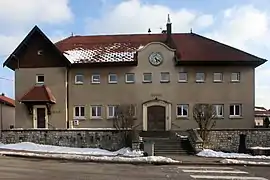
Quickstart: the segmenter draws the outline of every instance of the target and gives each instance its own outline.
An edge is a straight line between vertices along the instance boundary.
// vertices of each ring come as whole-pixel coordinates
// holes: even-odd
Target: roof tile
[[[56,103],[56,99],[55,98],[52,94],[51,90],[46,86],[45,85],[41,85],[39,86],[35,86],[31,89],[24,95],[23,96],[19,101],[24,102],[29,102],[34,101],[45,102]]]

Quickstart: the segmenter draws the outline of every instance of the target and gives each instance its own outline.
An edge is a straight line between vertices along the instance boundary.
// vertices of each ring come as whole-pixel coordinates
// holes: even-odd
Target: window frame
[[[160,75],[160,82],[163,83],[169,83],[170,81],[170,72],[161,72]],[[162,75],[167,75],[168,77],[168,79],[163,79],[161,78],[165,76]]]
[[[217,83],[222,82],[223,82],[223,73],[219,72],[214,72],[213,75],[213,82]],[[215,74],[219,74],[220,75],[220,79],[215,79]]]
[[[143,83],[152,83],[152,78],[153,78],[152,73],[143,73]],[[145,80],[145,75],[150,75],[151,79],[151,80]]]
[[[111,74],[108,74],[108,83],[111,84],[117,84],[118,80],[118,78],[117,74],[113,73],[109,73]],[[113,76],[115,76],[116,80],[114,81],[111,80],[112,75]]]
[[[135,83],[135,73],[126,73],[125,76],[125,82],[129,84],[134,83]],[[134,76],[133,77],[133,81],[129,81],[127,77],[130,75]]]
[[[240,82],[241,77],[240,76],[240,72],[232,72],[230,77],[230,81],[233,82]],[[233,74],[236,74],[237,79],[233,79],[232,76],[233,78]]]
[[[73,114],[73,118],[76,119],[85,119],[86,118],[85,113],[85,106],[81,105],[76,105],[75,107],[74,105]],[[79,108],[79,116],[76,116],[76,108]],[[83,107],[84,111],[84,115],[83,116],[81,115],[82,109]]]
[[[189,116],[189,105],[187,104],[177,104],[176,109],[176,114],[177,118],[188,118]],[[183,115],[184,110],[183,106],[184,107],[187,106],[187,115]],[[178,108],[181,107],[181,115],[178,114]]]
[[[74,78],[76,78],[74,80],[75,84],[83,84],[84,82],[84,75],[80,74],[76,74]],[[77,77],[80,76],[82,77],[82,81],[78,81]]]
[[[213,105],[215,109],[215,118],[224,118],[224,104],[213,104]],[[217,115],[220,113],[217,113],[218,107],[219,106],[223,107],[222,108],[222,115]]]
[[[117,105],[108,105],[107,108],[107,118],[110,119],[115,117],[115,116]],[[111,116],[110,113],[110,108],[113,108],[113,114],[115,115]]]
[[[229,107],[229,117],[231,118],[235,118],[242,117],[242,104],[230,104]],[[239,106],[239,115],[236,114],[236,106]],[[233,114],[231,114],[231,106],[233,106]]]
[[[45,78],[44,74],[37,74],[36,77],[36,84],[44,84],[45,82]],[[39,81],[39,77],[43,77],[43,82],[41,81]]]
[[[93,119],[102,119],[102,106],[100,105],[90,105],[90,118]],[[93,108],[95,108],[95,112],[97,115],[98,109],[99,107],[100,109],[100,116],[98,115],[93,116],[93,111],[92,113]]]
[[[91,77],[91,83],[94,84],[100,84],[101,82],[101,78],[100,74],[92,74]],[[99,77],[99,81],[97,82],[94,81],[94,78],[95,76]]]
[[[178,75],[178,82],[182,83],[187,82],[188,82],[188,73],[186,72],[179,72]],[[180,79],[182,73],[183,74],[185,75],[185,79],[184,80]]]
[[[196,72],[195,79],[197,83],[204,83],[206,78],[206,76],[204,72]],[[199,74],[203,74],[203,80],[199,79],[197,79],[197,75]]]

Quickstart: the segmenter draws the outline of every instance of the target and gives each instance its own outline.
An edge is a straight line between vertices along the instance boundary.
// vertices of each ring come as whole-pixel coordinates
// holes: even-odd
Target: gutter
[[[66,117],[67,119],[66,124],[66,128],[68,129],[70,128],[69,115],[69,77],[70,67],[67,67],[66,76],[66,102],[67,100],[66,107],[66,114],[67,112]]]

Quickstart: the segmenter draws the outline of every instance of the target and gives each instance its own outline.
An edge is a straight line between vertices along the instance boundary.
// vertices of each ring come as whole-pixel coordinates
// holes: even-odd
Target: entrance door
[[[46,128],[46,118],[45,120],[46,112],[46,108],[38,108],[36,109],[37,117],[37,128]]]
[[[167,109],[163,106],[151,106],[147,108],[147,130],[152,131],[165,131],[166,125],[165,120],[166,122],[166,114],[165,109]]]

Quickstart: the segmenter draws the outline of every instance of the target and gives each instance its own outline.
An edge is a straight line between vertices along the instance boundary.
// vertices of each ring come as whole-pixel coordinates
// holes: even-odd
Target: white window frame
[[[90,118],[93,119],[101,119],[102,117],[102,106],[100,105],[91,105],[90,108]],[[97,114],[98,110],[99,107],[100,109],[100,115],[94,115],[96,116],[93,115],[92,110],[94,107]]]
[[[75,81],[74,79],[76,85],[77,84],[83,84],[83,80],[82,81],[78,81],[77,77],[79,77],[79,76],[83,78],[81,79],[84,79],[84,76],[82,74],[79,74],[75,75]]]
[[[143,73],[143,82],[146,83],[152,83],[152,73]],[[151,75],[151,80],[145,80],[145,75]]]
[[[179,117],[188,117],[189,115],[189,105],[187,104],[177,104],[176,109],[176,116]],[[187,115],[183,115],[184,110],[184,106],[185,108],[187,105]],[[181,110],[181,114],[179,116],[178,112],[178,109],[180,106]]]
[[[91,79],[91,83],[94,84],[100,84],[100,76],[99,74],[92,74]],[[94,81],[95,78],[93,77],[98,77],[98,79],[99,81]]]
[[[160,75],[160,82],[165,83],[171,82],[170,81],[170,73],[168,72],[161,72]],[[163,79],[164,76],[162,75],[167,75],[168,79]]]
[[[85,112],[86,114],[85,110],[85,106],[78,106],[74,106],[73,113],[74,120],[75,119],[85,119]],[[79,109],[79,116],[76,116],[76,108],[78,107]],[[81,113],[83,107],[84,109],[84,114],[82,117]]]
[[[215,113],[215,117],[218,118],[223,118],[224,116],[224,105],[222,104],[215,104],[213,105],[214,107]],[[219,115],[219,111],[218,113],[219,108],[217,107],[221,107],[222,111],[222,115]]]
[[[188,76],[187,72],[179,72],[178,77],[178,82],[187,82],[188,80]],[[181,79],[181,77],[180,79],[181,75],[185,75],[185,79]]]
[[[115,116],[117,105],[108,105],[107,108],[107,118],[114,118]],[[110,115],[110,108],[114,108],[111,110],[113,111],[113,115]]]
[[[111,73],[108,75],[108,83],[111,84],[115,84],[119,81],[118,80],[117,74]],[[111,80],[112,75],[113,76],[117,79],[115,80]]]
[[[236,117],[241,117],[242,115],[242,105],[240,104],[230,104],[229,109],[229,117],[233,118],[235,117],[238,118]],[[237,114],[236,113],[236,106],[239,106],[239,115]],[[233,107],[233,114],[231,114],[230,110],[232,105]]]
[[[45,80],[45,78],[44,74],[37,74],[36,77],[36,83],[39,84],[44,84]],[[38,80],[40,76],[43,76],[44,80],[43,82],[42,80],[42,82]]]
[[[204,72],[197,72],[195,76],[196,80],[196,82],[205,82],[205,77],[206,79],[205,74]],[[197,79],[197,75],[199,74],[203,74],[203,80],[201,79]]]
[[[232,73],[231,74],[231,78],[230,76],[231,82],[240,82],[240,72],[234,72]],[[233,79],[234,75],[233,77],[234,73],[236,75],[236,79]]]
[[[214,72],[213,75],[213,82],[222,82],[223,80],[223,73],[219,72]],[[214,78],[216,77],[217,74],[220,78],[221,79],[219,79]]]
[[[134,83],[135,81],[135,73],[126,73],[125,78],[125,82],[128,83]],[[133,81],[128,80],[128,76],[133,76]]]

